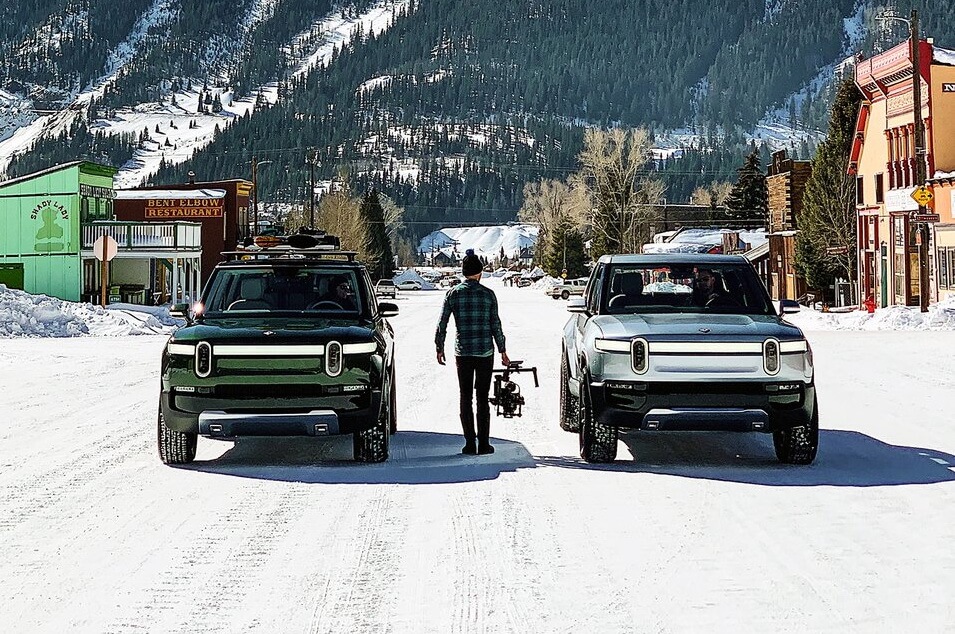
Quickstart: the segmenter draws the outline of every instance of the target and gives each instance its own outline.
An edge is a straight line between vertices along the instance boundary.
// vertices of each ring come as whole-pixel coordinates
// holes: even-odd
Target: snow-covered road
[[[433,327],[442,293],[402,293],[398,302],[399,433],[387,464],[351,464],[350,441],[254,440],[234,444],[200,439],[198,462],[184,469],[161,465],[154,445],[161,337],[0,340],[0,593],[0,630],[12,632],[810,632],[947,631],[955,618],[955,367],[955,332],[809,332],[816,356],[822,429],[818,461],[811,468],[779,466],[766,436],[713,434],[625,437],[615,465],[590,466],[577,459],[577,440],[556,425],[559,336],[566,304],[529,289],[504,288],[491,280],[500,297],[509,353],[540,368],[540,389],[525,375],[519,379],[528,401],[523,419],[493,419],[494,456],[461,457],[454,371],[433,362]]]

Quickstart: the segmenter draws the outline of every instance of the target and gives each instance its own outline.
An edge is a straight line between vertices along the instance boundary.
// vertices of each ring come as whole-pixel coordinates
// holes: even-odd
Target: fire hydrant
[[[863,303],[864,308],[866,309],[868,313],[874,313],[876,307],[874,297],[870,294]]]

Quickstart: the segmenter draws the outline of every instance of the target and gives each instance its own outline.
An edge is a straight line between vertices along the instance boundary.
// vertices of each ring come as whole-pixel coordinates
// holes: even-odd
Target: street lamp
[[[250,237],[254,237],[258,231],[258,206],[257,167],[263,165],[274,162],[271,160],[258,161],[254,154],[251,160],[252,197],[252,226],[250,232]]]
[[[922,111],[920,63],[918,12],[913,8],[910,19],[892,14],[882,15],[876,19],[880,21],[898,21],[906,23],[909,27],[912,64],[913,104],[916,181],[919,187],[924,186],[927,177],[925,133]],[[918,243],[920,307],[921,312],[927,312],[929,300],[928,285],[929,281],[928,260],[928,242],[929,238],[928,223],[920,222],[918,226],[919,238]],[[926,213],[925,206],[919,203],[918,212],[920,216]]]

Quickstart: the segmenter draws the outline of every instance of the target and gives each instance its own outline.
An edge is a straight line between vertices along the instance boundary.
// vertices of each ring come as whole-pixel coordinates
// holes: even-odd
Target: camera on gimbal
[[[521,410],[525,401],[518,384],[511,380],[510,375],[516,373],[533,372],[535,387],[539,387],[536,367],[528,368],[521,368],[523,361],[511,361],[506,368],[493,370],[494,377],[493,395],[488,401],[496,407],[496,415],[507,418],[518,417],[522,415]]]

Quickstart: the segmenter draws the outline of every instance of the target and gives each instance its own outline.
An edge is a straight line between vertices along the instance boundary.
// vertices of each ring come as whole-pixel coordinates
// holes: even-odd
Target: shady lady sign
[[[55,253],[65,251],[69,240],[69,211],[61,202],[50,199],[42,201],[31,210],[30,216],[31,220],[37,221],[38,227],[35,235],[34,252],[39,253]]]

